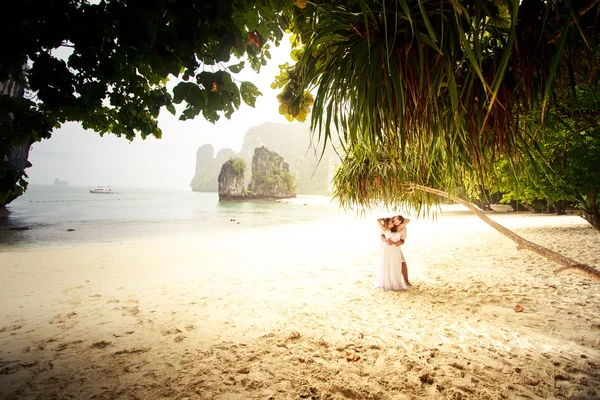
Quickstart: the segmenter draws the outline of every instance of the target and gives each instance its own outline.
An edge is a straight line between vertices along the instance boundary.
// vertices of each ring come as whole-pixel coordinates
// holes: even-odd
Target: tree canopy
[[[0,36],[4,42],[0,60],[0,82],[11,77],[26,84],[32,96],[28,99],[31,109],[42,114],[56,126],[67,121],[81,121],[84,127],[103,133],[111,133],[132,139],[136,134],[162,136],[156,120],[163,107],[175,115],[174,104],[183,103],[187,106],[179,118],[188,119],[200,114],[213,123],[222,115],[229,117],[242,101],[252,106],[259,91],[249,82],[237,82],[232,75],[244,68],[244,61],[230,65],[231,57],[242,58],[257,72],[267,61],[271,42],[278,45],[289,23],[283,12],[290,4],[284,0],[220,1],[216,2],[116,0],[101,1],[96,4],[83,0],[26,0],[14,3],[10,15],[0,27]],[[173,77],[184,79],[170,93],[165,84]]]
[[[248,64],[256,72],[270,59],[270,45],[278,44],[289,24],[290,10],[297,6],[290,0],[237,0],[215,1],[163,0],[144,1],[140,0],[22,0],[12,4],[0,27],[0,82],[15,83],[26,89],[24,97],[10,96],[2,90],[0,103],[0,207],[25,190],[24,171],[7,163],[13,148],[51,137],[52,130],[69,121],[79,121],[85,129],[91,129],[101,134],[110,133],[132,140],[136,135],[161,137],[162,133],[157,121],[160,112],[165,109],[176,115],[175,104],[185,104],[179,119],[186,120],[201,115],[208,121],[215,122],[222,116],[229,118],[242,102],[252,106],[260,92],[251,82],[239,82],[234,76]],[[182,79],[171,91],[167,86],[169,79]]]
[[[27,86],[29,95],[22,99],[3,97],[0,106],[2,143],[16,144],[49,136],[52,129],[67,121],[81,121],[84,127],[133,139],[136,134],[162,136],[156,119],[163,108],[175,114],[174,104],[186,104],[180,118],[187,119],[200,115],[213,122],[222,116],[229,117],[243,101],[253,106],[258,90],[249,82],[237,82],[233,76],[244,66],[243,62],[232,64],[231,57],[243,58],[256,71],[268,61],[270,44],[278,44],[287,28],[293,34],[295,65],[285,65],[273,86],[282,88],[280,111],[290,119],[304,120],[312,107],[311,125],[324,145],[339,131],[344,153],[343,164],[335,179],[336,195],[346,206],[408,202],[416,207],[436,200],[407,194],[408,183],[452,190],[465,182],[484,182],[498,157],[512,165],[534,157],[544,138],[543,124],[559,120],[571,125],[581,113],[576,104],[576,92],[595,93],[598,87],[598,36],[595,23],[600,7],[599,0],[470,0],[466,1],[388,0],[233,0],[220,2],[109,0],[94,4],[80,0],[27,0],[16,3],[10,18],[0,27],[0,37],[7,43],[0,58],[0,81],[10,78]],[[597,102],[587,102],[587,122],[597,123]],[[174,76],[183,80],[169,92],[166,81]]]
[[[574,109],[564,106],[564,100],[579,84],[597,88],[599,43],[596,21],[600,5],[598,1],[487,0],[455,1],[411,1],[407,0],[361,1],[331,0],[311,3],[302,12],[309,24],[295,25],[297,37],[296,64],[285,69],[277,83],[283,89],[281,98],[290,117],[303,117],[303,108],[314,99],[311,124],[325,144],[336,131],[341,132],[345,155],[335,180],[336,195],[344,205],[368,207],[374,204],[423,206],[437,201],[427,193],[420,197],[405,189],[415,184],[453,191],[464,182],[485,182],[499,157],[515,165],[533,157],[543,139],[541,127],[565,112],[574,113]],[[593,114],[597,121],[597,108]]]

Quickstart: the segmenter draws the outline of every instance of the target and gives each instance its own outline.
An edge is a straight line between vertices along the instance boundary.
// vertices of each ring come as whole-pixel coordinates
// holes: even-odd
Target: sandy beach
[[[600,399],[600,284],[575,275],[554,276],[556,265],[531,252],[516,250],[515,244],[469,213],[459,212],[438,216],[437,220],[412,219],[404,250],[414,288],[399,293],[372,289],[379,243],[375,220],[334,217],[325,221],[297,223],[267,228],[231,230],[229,236],[191,235],[168,235],[118,243],[0,253],[0,399],[580,399]],[[489,216],[529,240],[596,268],[600,267],[600,234],[577,216],[564,216],[499,213]]]

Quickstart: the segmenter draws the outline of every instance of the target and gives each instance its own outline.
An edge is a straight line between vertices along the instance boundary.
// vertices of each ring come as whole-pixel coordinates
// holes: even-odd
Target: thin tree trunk
[[[562,266],[562,268],[557,269],[553,272],[558,275],[564,274],[575,273],[596,281],[600,282],[600,272],[594,268],[571,259],[544,247],[536,244],[527,240],[494,221],[488,217],[476,207],[472,204],[446,192],[419,185],[410,185],[414,189],[434,194],[449,199],[465,206],[486,223],[510,239],[517,243],[517,249],[520,250],[524,249],[532,251]]]
[[[597,202],[598,190],[595,190],[587,194],[589,202],[589,209],[584,209],[584,217],[595,229],[600,230],[600,210],[598,209]]]
[[[4,175],[6,180],[0,184],[0,209],[5,214],[5,206],[20,196],[21,190],[15,190],[19,179],[25,175],[25,169],[31,167],[31,164],[28,160],[29,152],[33,141],[29,140],[18,146],[13,146],[10,151],[10,155],[0,160],[0,171],[8,175]],[[7,81],[0,82],[0,95],[6,95],[12,97],[16,97],[23,98],[25,91],[24,85],[10,77]]]

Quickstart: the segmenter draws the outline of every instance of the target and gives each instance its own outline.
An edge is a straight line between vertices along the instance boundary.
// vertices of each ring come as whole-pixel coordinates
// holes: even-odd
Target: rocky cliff
[[[244,167],[243,160],[231,158],[223,164],[220,172],[218,176],[218,185],[219,201],[242,201],[245,194],[244,187]]]
[[[231,158],[236,156],[236,153],[230,149],[222,149],[217,153],[215,158],[213,145],[208,144],[200,147],[197,152],[196,159],[196,172],[190,184],[193,191],[199,191],[214,192],[218,191],[218,187],[217,178],[224,163]]]
[[[212,145],[204,145],[198,149],[195,175],[190,185],[194,191],[217,191],[217,177],[221,167],[226,160],[233,156],[244,159],[247,165],[251,164],[254,151],[257,147],[265,146],[281,155],[289,165],[290,172],[296,176],[295,182],[298,194],[320,194],[325,195],[330,193],[330,180],[334,166],[340,161],[329,143],[319,164],[322,149],[311,146],[311,135],[307,124],[291,123],[265,123],[261,125],[250,128],[245,135],[241,150],[237,153],[230,149],[223,149],[214,157]],[[250,174],[246,174],[245,186],[250,183]]]
[[[59,178],[55,178],[53,182],[53,185],[61,185],[65,186],[70,184],[68,183],[70,182],[61,180]]]
[[[236,201],[269,201],[287,198],[295,197],[295,190],[294,175],[289,172],[289,166],[280,155],[263,146],[255,149],[252,161],[252,175],[248,189],[244,191],[244,179],[245,161],[240,158],[232,158],[225,162],[218,177],[219,201],[229,202]]]
[[[249,196],[258,198],[273,199],[277,199],[295,197],[295,190],[294,177],[289,171],[289,166],[280,155],[275,152],[269,150],[264,146],[255,149],[252,161],[252,175],[250,184],[248,188]]]

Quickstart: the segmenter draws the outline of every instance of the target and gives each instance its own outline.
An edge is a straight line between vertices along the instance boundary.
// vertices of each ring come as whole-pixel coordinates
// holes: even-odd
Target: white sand
[[[412,220],[404,251],[414,288],[404,292],[386,292],[372,289],[379,242],[375,221],[342,218],[249,231],[238,225],[229,238],[206,235],[169,236],[122,243],[51,250],[0,252],[0,398],[151,399],[393,399],[448,398],[491,399],[600,398],[600,284],[575,276],[554,276],[556,265],[533,253],[516,250],[513,243],[470,214],[458,212],[439,217],[437,221]],[[491,217],[528,239],[592,266],[600,266],[600,233],[575,216],[547,216],[506,213]],[[518,304],[524,308],[519,314],[512,309]]]

